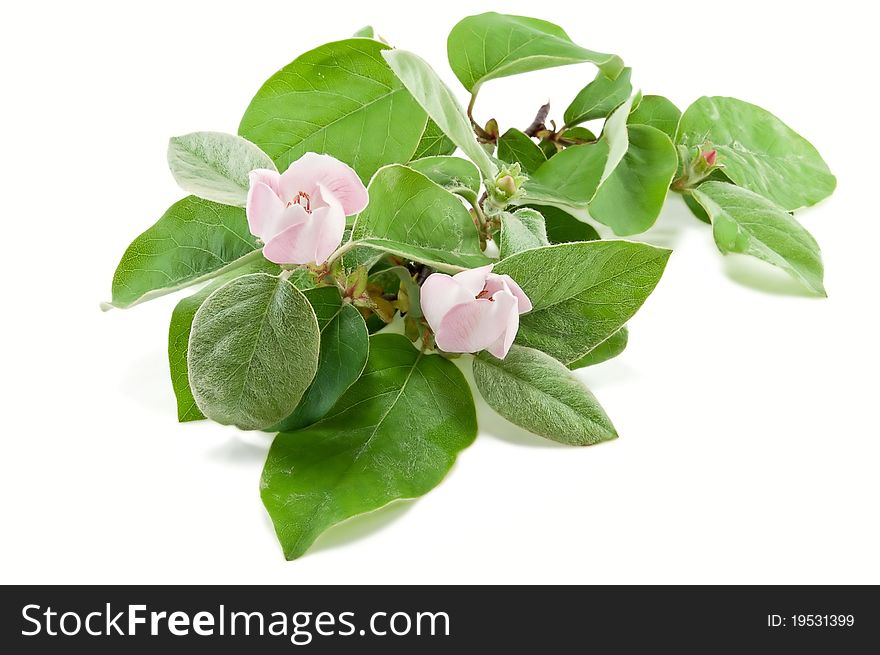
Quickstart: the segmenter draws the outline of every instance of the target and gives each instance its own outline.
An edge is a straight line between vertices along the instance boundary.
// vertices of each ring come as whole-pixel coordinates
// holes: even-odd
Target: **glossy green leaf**
[[[547,237],[550,244],[598,240],[600,236],[593,226],[578,219],[563,210],[553,207],[536,205],[532,207],[540,212],[544,218]]]
[[[678,161],[676,149],[666,134],[648,125],[629,125],[628,151],[609,177],[599,188],[589,207],[590,216],[610,227],[619,235],[629,235],[643,232],[653,225],[662,210],[670,184],[676,172]]]
[[[275,431],[292,431],[312,424],[321,419],[344,393],[360,376],[366,364],[369,347],[369,337],[364,318],[351,303],[343,302],[337,287],[321,287],[306,291],[305,295],[315,312],[321,334],[318,366],[314,378],[293,413],[270,430]]]
[[[701,221],[705,223],[711,224],[711,220],[702,205],[694,199],[691,193],[683,193],[681,196],[685,204],[694,216]]]
[[[368,186],[370,202],[366,209],[357,217],[352,238],[362,244],[446,270],[455,270],[459,267],[470,268],[483,265],[490,262],[481,251],[478,233],[471,216],[456,196],[413,169],[400,165],[391,165],[379,171]]]
[[[711,220],[705,210],[693,197],[689,190],[683,193],[679,194],[694,217],[707,224],[711,224]],[[725,182],[729,183],[732,181],[723,173],[722,169],[715,169],[703,182],[714,181]]]
[[[468,118],[461,106],[451,91],[428,63],[413,53],[403,50],[395,49],[381,53],[397,76],[430,117],[450,139],[479,169],[485,178],[494,179],[498,168],[483,148],[477,141]]]
[[[596,64],[608,78],[616,78],[623,68],[621,59],[615,55],[596,52],[575,45],[561,27],[549,22],[533,18],[488,12],[463,19],[452,28],[447,41],[449,63],[453,71],[467,90],[474,94],[485,81],[502,77],[559,66],[586,62]]]
[[[628,147],[628,134],[626,118],[634,98],[629,98],[609,116],[605,123],[602,136],[597,142],[568,147],[550,158],[534,172],[524,186],[524,195],[516,202],[531,205],[536,204],[560,208],[581,220],[586,220],[586,211],[601,184],[608,178],[626,154]]]
[[[783,269],[817,295],[826,296],[823,281],[824,271],[819,247],[814,238],[788,213],[767,199],[746,189],[722,182],[706,182],[693,191],[694,197],[706,211],[712,222],[715,241],[722,253],[737,253],[751,255]]]
[[[243,429],[261,429],[277,423],[293,411],[314,378],[318,363],[320,332],[314,311],[303,294],[290,281],[269,275],[258,273],[236,278],[216,290],[202,303],[193,320],[187,356],[190,385],[199,410],[207,417],[222,424],[235,425]]]
[[[366,38],[354,38],[323,45],[302,55],[270,78],[258,91],[242,118],[238,133],[259,146],[273,158],[279,170],[286,170],[290,163],[309,151],[329,154],[349,164],[365,182],[384,164],[410,161],[428,121],[425,113],[384,62],[380,54],[390,46]]]
[[[169,327],[168,350],[169,367],[172,384],[176,398],[179,422],[184,422],[204,419],[205,417],[198,408],[190,388],[188,373],[187,354],[190,334],[195,313],[211,293],[234,278],[254,273],[266,273],[276,275],[280,273],[280,267],[261,257],[246,263],[219,276],[197,292],[180,300],[173,310]]]
[[[598,364],[614,358],[624,351],[628,342],[628,328],[624,326],[590,351],[582,357],[567,366],[572,370],[574,370]]]
[[[481,353],[473,359],[473,370],[476,387],[489,405],[501,415],[513,423],[543,437],[569,445],[586,446],[616,438],[617,434],[610,420],[594,396],[563,364],[539,350],[514,345],[503,361],[486,352]]]
[[[537,204],[553,206],[573,212],[583,211],[589,204],[597,190],[608,160],[609,148],[607,141],[600,141],[593,144],[578,145],[567,148],[551,158],[534,172],[524,186],[523,204]]]
[[[409,167],[421,173],[442,187],[449,191],[465,198],[471,203],[476,203],[481,187],[481,180],[480,173],[474,164],[467,160],[458,157],[448,156],[434,156],[415,160],[409,163]]]
[[[632,91],[631,82],[631,69],[627,67],[613,80],[600,71],[594,80],[580,91],[565,111],[564,116],[565,126],[572,126],[594,119],[605,118],[616,108],[629,98]]]
[[[432,156],[449,155],[453,154],[456,149],[455,145],[435,122],[429,118],[424,131],[413,155],[411,160],[416,160]]]
[[[628,118],[628,125],[647,125],[661,131],[674,140],[681,115],[681,111],[669,100],[663,96],[653,95],[645,95],[637,107],[633,108]]]
[[[608,156],[600,180],[600,186],[612,174],[618,165],[623,159],[629,147],[627,121],[631,107],[638,96],[633,96],[628,99],[610,114],[605,122],[600,140],[608,145]]]
[[[257,146],[239,136],[216,132],[198,132],[170,138],[167,155],[169,167],[176,181],[184,191],[204,199],[224,204],[245,207],[249,188],[249,172],[255,169],[276,169],[272,159]]]
[[[693,147],[709,144],[718,152],[718,164],[723,165],[725,174],[735,183],[771,200],[785,210],[793,210],[815,204],[830,195],[835,190],[836,180],[815,148],[805,139],[768,111],[738,99],[723,97],[702,97],[687,109],[681,119],[678,131],[678,143]]]
[[[367,328],[370,335],[372,335],[389,326],[378,315],[372,314],[366,321]]]
[[[133,241],[124,254],[114,274],[112,286],[112,307],[125,308],[170,293],[216,276],[228,269],[240,265],[244,257],[261,257],[256,239],[249,232],[244,209],[220,204],[192,196],[188,196],[174,204],[156,223]]]
[[[519,163],[523,172],[531,174],[547,161],[547,157],[535,141],[519,130],[511,128],[498,139],[497,148],[498,158],[507,163]]]
[[[537,210],[529,208],[522,208],[512,213],[504,212],[501,217],[501,225],[500,256],[504,258],[519,252],[533,248],[549,245],[547,237],[544,218]]]
[[[375,510],[395,500],[421,496],[436,486],[451,468],[459,452],[471,444],[478,433],[473,399],[466,381],[455,365],[439,356],[419,353],[403,335],[381,333],[370,338],[370,354],[365,372],[322,421],[296,432],[279,434],[271,447],[262,476],[261,495],[287,559],[299,558],[325,529],[355,515]]]
[[[555,143],[548,139],[543,139],[537,144],[547,159],[549,159],[557,154],[559,151]]]
[[[561,244],[521,252],[497,263],[493,272],[510,275],[518,283],[533,303],[533,311],[520,316],[520,327],[516,340],[519,344],[541,350],[567,364],[578,360],[620,329],[635,313],[654,289],[662,274],[671,251],[643,243],[614,240]]]

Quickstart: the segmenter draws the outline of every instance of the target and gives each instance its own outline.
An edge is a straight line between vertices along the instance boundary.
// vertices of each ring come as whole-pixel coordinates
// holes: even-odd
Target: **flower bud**
[[[714,167],[716,163],[717,156],[717,152],[714,148],[709,150],[702,150],[701,155],[704,160],[709,167]]]
[[[497,212],[501,211],[522,194],[522,187],[528,177],[522,173],[519,163],[515,163],[511,165],[503,167],[492,182],[488,185],[489,191],[489,199],[493,209]],[[491,209],[488,213],[493,213]]]
[[[516,182],[512,176],[508,175],[505,175],[496,181],[496,186],[499,190],[504,192],[508,197],[512,197],[517,191],[517,187]]]
[[[671,185],[672,189],[680,192],[694,188],[711,175],[716,169],[724,167],[717,162],[717,150],[707,142],[701,147],[690,148],[683,145],[678,146],[680,163],[677,175]]]

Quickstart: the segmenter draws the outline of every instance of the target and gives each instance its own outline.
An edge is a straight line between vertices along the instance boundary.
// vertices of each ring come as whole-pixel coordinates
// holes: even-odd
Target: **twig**
[[[472,95],[466,111],[467,116],[470,121],[475,134],[480,141],[486,143],[495,143],[495,137],[484,129],[484,128],[477,123],[473,116],[473,111],[477,97],[476,93]]]

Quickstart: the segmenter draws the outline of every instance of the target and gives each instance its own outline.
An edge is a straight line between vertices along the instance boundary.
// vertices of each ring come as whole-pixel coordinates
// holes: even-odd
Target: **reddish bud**
[[[715,165],[717,156],[717,151],[714,149],[702,152],[702,156],[707,164],[711,167]]]

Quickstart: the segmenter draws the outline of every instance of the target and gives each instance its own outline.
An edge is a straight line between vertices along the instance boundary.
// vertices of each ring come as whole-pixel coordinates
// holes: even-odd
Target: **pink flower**
[[[347,216],[361,212],[368,202],[367,191],[358,176],[349,166],[330,156],[308,152],[292,163],[284,173],[259,168],[250,172],[250,187],[247,199],[246,212],[250,231],[264,242],[263,255],[276,264],[322,264],[342,242]]]
[[[437,346],[446,352],[474,353],[485,349],[502,360],[507,354],[513,342],[519,327],[519,315],[532,309],[531,302],[522,290],[510,276],[491,274],[492,264],[478,268],[464,271],[452,276],[436,273],[428,277],[421,289],[421,307],[424,315],[434,333]]]

